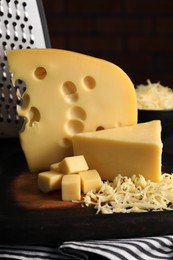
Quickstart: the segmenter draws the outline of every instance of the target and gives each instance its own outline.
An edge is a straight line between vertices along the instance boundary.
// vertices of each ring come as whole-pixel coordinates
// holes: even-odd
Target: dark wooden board
[[[23,171],[12,180],[10,187],[10,191],[15,202],[18,206],[29,210],[37,209],[53,209],[66,208],[81,207],[81,204],[72,202],[62,201],[61,197],[61,193],[60,191],[56,191],[49,193],[45,194],[38,189],[37,182],[37,174],[35,173],[31,173],[28,171]]]
[[[105,239],[114,238],[122,238],[147,236],[173,234],[173,211],[169,212],[159,212],[137,213],[123,214],[97,215],[94,209],[90,207],[81,207],[81,205],[70,202],[65,202],[61,201],[61,193],[55,192],[45,195],[38,190],[36,181],[38,175],[29,173],[24,155],[23,156],[18,139],[2,139],[0,142],[0,243],[27,243],[31,244],[48,243],[53,243],[57,244],[69,240]],[[173,168],[173,157],[171,151],[170,141],[168,149],[164,151],[163,164],[164,170],[169,171]]]

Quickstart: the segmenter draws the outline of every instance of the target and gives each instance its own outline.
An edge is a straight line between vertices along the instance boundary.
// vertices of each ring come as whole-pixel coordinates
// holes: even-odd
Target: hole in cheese
[[[38,109],[34,107],[31,107],[30,112],[29,110],[29,115],[30,121],[29,122],[29,126],[33,126],[34,122],[39,122],[40,120],[40,113]]]
[[[84,85],[89,89],[94,89],[96,85],[96,83],[95,79],[91,76],[86,76],[83,81],[84,81]]]
[[[62,88],[63,92],[65,95],[69,95],[73,94],[77,92],[77,89],[74,83],[70,81],[66,81],[65,83],[64,81]]]
[[[70,117],[75,118],[76,118],[80,119],[84,121],[86,118],[86,113],[84,109],[80,107],[76,106],[74,107],[72,107],[69,114],[70,114]]]
[[[46,77],[47,73],[46,69],[43,67],[38,67],[37,69],[36,67],[35,74],[36,78],[39,78],[37,79],[42,80]]]
[[[67,131],[71,134],[73,134],[83,132],[84,128],[84,126],[82,122],[78,120],[69,120],[67,123]]]
[[[65,100],[66,98],[66,102],[71,103],[75,102],[79,99],[79,95],[76,93],[70,95],[66,95]]]
[[[29,105],[30,101],[30,96],[28,94],[24,94],[22,100],[22,109],[27,109]]]
[[[25,127],[28,121],[28,120],[25,116],[24,119],[23,124],[20,130],[20,134],[25,131]]]
[[[104,127],[102,126],[98,126],[96,129],[96,131],[104,130]]]
[[[79,98],[78,94],[77,93],[77,89],[76,85],[72,82],[71,81],[67,81],[63,83],[62,87],[62,91],[65,96],[67,102],[69,102],[69,103],[77,101]]]

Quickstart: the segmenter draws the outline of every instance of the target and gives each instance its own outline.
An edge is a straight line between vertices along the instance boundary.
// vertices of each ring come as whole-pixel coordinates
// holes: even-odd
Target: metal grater
[[[15,87],[11,85],[10,74],[8,70],[6,54],[5,51],[8,49],[40,48],[50,47],[49,37],[42,2],[37,0],[0,0],[0,138],[9,137],[17,137],[20,130],[23,122],[21,118],[19,118],[16,112],[16,104],[21,102],[16,95],[16,91],[18,88],[20,92],[23,93],[26,87],[24,83],[20,80],[16,81]]]

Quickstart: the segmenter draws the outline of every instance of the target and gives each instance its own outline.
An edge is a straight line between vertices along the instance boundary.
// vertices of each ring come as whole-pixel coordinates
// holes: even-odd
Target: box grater
[[[11,83],[10,78],[10,74],[8,70],[6,54],[5,51],[9,49],[37,48],[50,47],[50,43],[48,31],[42,1],[38,0],[0,0],[0,138],[13,137],[17,137],[20,129],[23,123],[22,118],[19,118],[16,112],[16,104],[20,104],[20,100],[16,95],[16,91],[18,88],[21,93],[25,91],[25,84],[20,79],[16,83],[14,88]]]

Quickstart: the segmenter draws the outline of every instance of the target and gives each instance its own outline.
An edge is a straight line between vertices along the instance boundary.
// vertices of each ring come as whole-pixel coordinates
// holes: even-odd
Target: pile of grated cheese
[[[133,175],[131,178],[126,176],[119,175],[115,178],[113,182],[105,181],[102,186],[98,192],[90,191],[84,196],[83,203],[85,206],[89,206],[93,205],[96,210],[96,213],[109,214],[116,213],[120,213],[143,212],[154,211],[173,210],[173,174],[164,173],[162,176],[161,181],[157,183],[147,180],[141,175]]]
[[[152,109],[150,110],[155,110],[172,109],[173,107],[173,91],[171,88],[161,85],[160,82],[155,83],[151,83],[151,81],[149,80],[147,80],[147,85],[143,85],[143,84],[137,86],[136,89],[137,103],[138,109],[143,109],[147,110]]]

